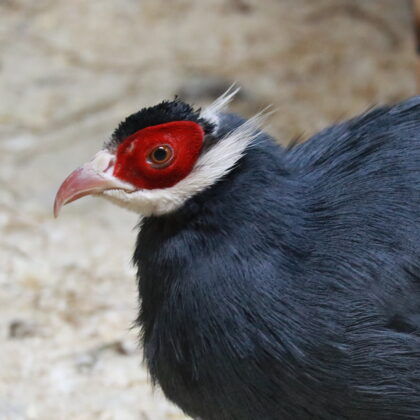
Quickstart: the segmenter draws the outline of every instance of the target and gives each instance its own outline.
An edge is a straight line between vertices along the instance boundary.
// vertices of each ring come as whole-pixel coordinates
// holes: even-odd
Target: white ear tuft
[[[217,114],[221,112],[233,99],[236,94],[240,91],[240,87],[237,86],[234,82],[227,90],[210,105],[201,112],[201,117],[214,123],[217,123]]]

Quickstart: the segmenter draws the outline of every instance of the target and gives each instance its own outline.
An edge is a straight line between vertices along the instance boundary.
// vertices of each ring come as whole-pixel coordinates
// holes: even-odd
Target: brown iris
[[[171,162],[173,158],[174,153],[172,147],[168,145],[160,145],[152,150],[148,156],[148,161],[152,167],[157,168],[164,168],[168,166]]]

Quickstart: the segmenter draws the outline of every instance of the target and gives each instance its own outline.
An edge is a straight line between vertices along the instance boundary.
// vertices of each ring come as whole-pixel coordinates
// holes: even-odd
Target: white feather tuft
[[[224,110],[227,106],[233,99],[236,94],[240,91],[240,87],[233,83],[227,90],[210,105],[207,107],[200,113],[203,118],[217,125],[218,119],[218,114]]]

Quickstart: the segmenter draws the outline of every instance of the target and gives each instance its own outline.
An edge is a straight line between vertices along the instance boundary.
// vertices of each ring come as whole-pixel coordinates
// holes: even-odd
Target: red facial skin
[[[114,169],[114,176],[141,189],[167,188],[174,185],[190,173],[199,155],[204,140],[204,131],[200,125],[191,121],[175,121],[145,128],[128,137],[118,146],[116,154],[116,161]],[[173,149],[173,156],[168,165],[162,168],[154,167],[150,160],[150,154],[156,147],[168,145]]]

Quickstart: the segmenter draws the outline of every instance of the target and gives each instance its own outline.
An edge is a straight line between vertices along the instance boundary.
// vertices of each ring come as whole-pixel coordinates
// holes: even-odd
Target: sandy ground
[[[415,93],[415,80],[410,1],[400,0],[211,0],[204,1],[182,0],[0,0],[0,419],[89,419],[156,420],[185,418],[157,392],[153,393],[136,344],[137,331],[129,330],[138,308],[134,274],[130,261],[138,217],[97,199],[88,198],[65,208],[59,220],[53,220],[51,209],[56,189],[65,176],[97,150],[121,118],[141,107],[178,93],[199,106],[208,102],[235,80],[244,88],[233,108],[248,117],[271,103],[277,111],[271,118],[269,130],[284,144],[297,135],[307,136],[334,121],[357,114],[373,104],[397,101]]]

